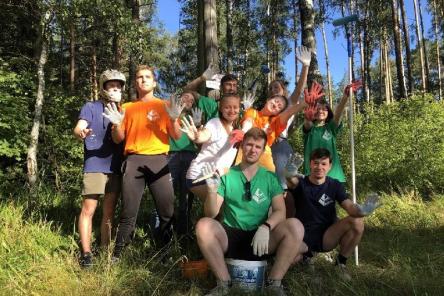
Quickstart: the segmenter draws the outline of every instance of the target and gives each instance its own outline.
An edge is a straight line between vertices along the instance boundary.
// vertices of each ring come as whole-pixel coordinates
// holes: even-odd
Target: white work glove
[[[197,107],[196,107],[191,110],[192,118],[192,120],[194,124],[196,127],[200,127],[202,124],[202,114],[203,114],[202,110]]]
[[[288,160],[284,168],[284,174],[286,178],[299,177],[303,175],[298,171],[303,163],[303,157],[299,154],[297,153],[293,153]]]
[[[217,193],[218,188],[220,183],[220,176],[214,164],[206,163],[202,169],[202,177],[198,179],[202,180],[202,178],[207,178],[205,179],[207,187],[209,193]]]
[[[121,112],[118,111],[116,104],[112,102],[107,104],[104,109],[104,113],[101,114],[106,118],[109,119],[110,122],[115,125],[120,125],[124,119],[125,111],[123,108]]]
[[[193,121],[193,118],[190,116],[188,116],[188,120],[185,116],[181,119],[182,127],[179,129],[186,134],[191,141],[195,141],[196,140],[198,135],[198,131]]]
[[[269,241],[270,235],[270,230],[267,226],[263,225],[261,225],[257,230],[254,236],[251,244],[253,248],[253,253],[258,256],[260,257],[265,254],[268,254]]]
[[[255,101],[255,97],[254,92],[246,92],[243,96],[242,102],[244,109],[245,110],[246,110],[252,107]]]
[[[373,211],[381,205],[379,201],[380,198],[378,194],[376,193],[370,193],[367,197],[364,203],[365,204],[357,204],[357,208],[359,209],[359,214],[363,216],[367,216],[373,213]]]
[[[165,108],[169,116],[172,120],[174,120],[178,119],[182,112],[185,106],[181,101],[179,97],[175,96],[171,96],[169,102],[170,102],[169,107],[166,103],[165,106]]]
[[[310,65],[311,59],[311,50],[308,48],[304,46],[303,46],[296,48],[296,57],[303,65],[308,66]]]

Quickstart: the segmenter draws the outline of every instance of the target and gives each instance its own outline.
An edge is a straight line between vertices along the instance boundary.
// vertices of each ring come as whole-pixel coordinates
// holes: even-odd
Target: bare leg
[[[277,225],[275,229],[271,232],[270,243],[270,252],[276,251],[275,261],[269,275],[269,279],[276,280],[281,280],[284,276],[290,266],[299,255],[306,251],[306,247],[303,243],[304,230],[303,226],[298,219],[290,218]]]
[[[82,207],[78,223],[79,232],[81,243],[83,253],[91,252],[91,246],[92,224],[92,220],[98,201],[98,195],[90,195],[85,197],[82,203]]]
[[[104,247],[108,246],[110,242],[111,236],[112,225],[117,198],[118,193],[114,192],[110,192],[110,193],[105,194],[103,204],[103,209],[101,225],[101,246]]]
[[[204,217],[199,220],[196,226],[196,234],[199,247],[204,257],[207,261],[217,279],[223,281],[227,281],[231,279],[224,259],[224,254],[228,247],[228,238],[225,231],[220,223],[213,219]]]
[[[344,257],[348,257],[352,255],[354,248],[358,245],[361,240],[363,234],[364,228],[363,218],[355,218],[348,216],[338,221],[328,228],[323,237],[323,248],[326,250],[331,250],[339,244],[340,246],[340,254],[344,256]]]

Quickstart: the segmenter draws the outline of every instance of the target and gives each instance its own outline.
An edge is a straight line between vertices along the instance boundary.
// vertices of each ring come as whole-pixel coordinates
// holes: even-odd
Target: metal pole
[[[353,203],[357,203],[356,196],[356,179],[355,166],[354,143],[354,132],[353,125],[354,119],[353,115],[354,111],[353,96],[353,90],[351,86],[349,89],[349,117],[350,139],[350,150],[351,162],[352,184],[352,197]],[[352,74],[352,51],[351,32],[350,35],[347,39],[348,57],[349,80],[349,84],[351,84],[353,75]],[[354,254],[355,256],[355,263],[357,267],[359,265],[358,248],[356,245]]]

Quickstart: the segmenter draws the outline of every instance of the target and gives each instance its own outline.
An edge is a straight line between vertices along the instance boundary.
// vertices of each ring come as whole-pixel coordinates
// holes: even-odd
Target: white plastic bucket
[[[267,260],[259,261],[250,261],[231,259],[226,259],[225,261],[233,284],[247,290],[259,290],[263,288],[265,279],[265,273],[267,265]]]

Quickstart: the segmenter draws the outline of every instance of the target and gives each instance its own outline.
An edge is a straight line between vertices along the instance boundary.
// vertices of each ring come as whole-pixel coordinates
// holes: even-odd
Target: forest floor
[[[111,264],[111,251],[103,250],[96,255],[94,267],[86,270],[78,266],[78,238],[74,218],[78,213],[65,214],[67,209],[59,208],[40,210],[28,210],[26,203],[1,200],[0,210],[0,295],[203,295],[215,285],[214,277],[210,276],[204,279],[187,280],[182,278],[179,263],[186,256],[195,259],[199,256],[195,243],[191,241],[186,249],[183,242],[174,241],[167,250],[157,251],[151,244],[147,229],[138,228],[133,243],[126,249],[120,263]],[[444,295],[444,197],[436,197],[429,201],[423,201],[411,194],[393,195],[383,195],[383,206],[365,220],[366,230],[359,248],[359,266],[354,266],[354,259],[350,257],[348,267],[353,280],[347,283],[338,277],[333,266],[325,256],[318,255],[314,261],[314,271],[298,265],[292,267],[283,281],[289,295]],[[142,211],[145,217],[150,210]]]

